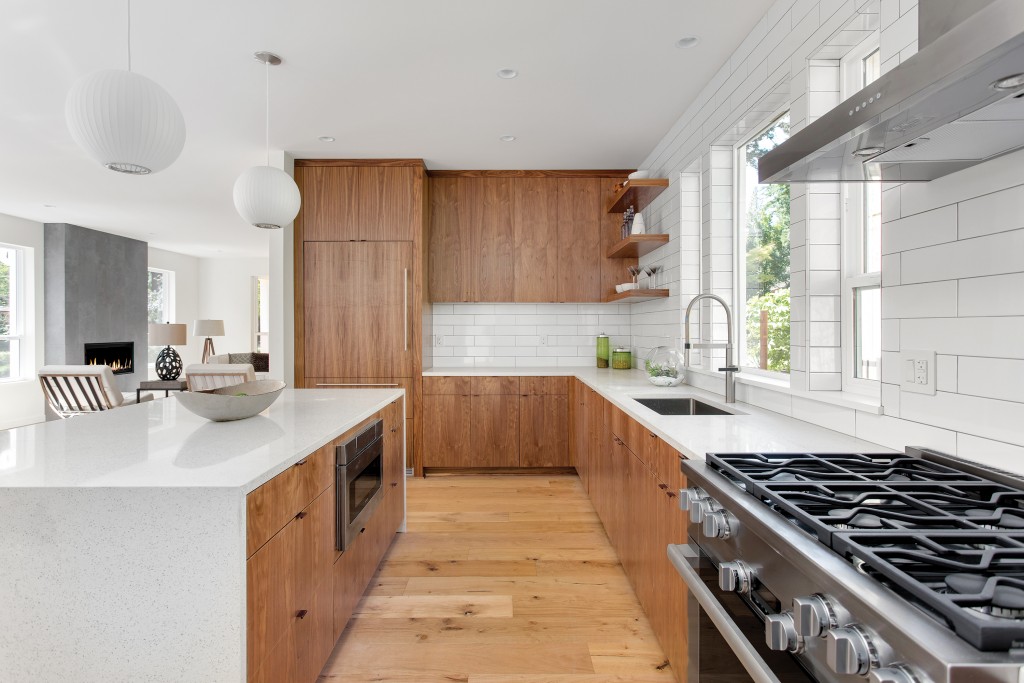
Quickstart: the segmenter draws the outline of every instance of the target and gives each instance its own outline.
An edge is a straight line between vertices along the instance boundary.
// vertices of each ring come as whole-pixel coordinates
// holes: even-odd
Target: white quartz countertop
[[[690,459],[704,459],[707,452],[892,452],[892,449],[745,403],[725,404],[721,396],[686,385],[670,388],[654,387],[640,370],[541,367],[535,368],[437,368],[423,372],[424,376],[575,376]],[[632,399],[639,398],[664,398],[691,396],[738,414],[726,416],[662,416]]]
[[[0,452],[0,488],[24,488],[159,487],[168,488],[213,487],[239,488],[243,494],[249,492],[402,396],[403,389],[286,389],[269,409],[252,418],[233,422],[214,423],[188,412],[172,397],[119,408],[115,410],[9,430],[7,452]]]

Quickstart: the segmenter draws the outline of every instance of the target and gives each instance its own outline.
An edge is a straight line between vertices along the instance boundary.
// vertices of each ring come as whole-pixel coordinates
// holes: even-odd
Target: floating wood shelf
[[[669,289],[635,289],[619,293],[614,293],[605,298],[605,302],[622,302],[633,303],[669,297]]]
[[[637,213],[643,209],[669,185],[669,179],[638,179],[636,180],[627,180],[626,185],[617,192],[612,198],[607,209],[606,213],[624,213],[632,205]]]
[[[639,234],[632,235],[612,246],[606,254],[606,258],[636,258],[647,254],[667,243],[669,239],[669,234]]]

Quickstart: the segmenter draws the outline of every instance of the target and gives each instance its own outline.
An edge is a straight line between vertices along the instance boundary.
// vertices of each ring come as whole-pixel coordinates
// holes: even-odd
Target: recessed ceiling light
[[[864,148],[859,148],[853,151],[853,155],[859,157],[871,157],[879,154],[885,150],[881,147],[862,147]]]
[[[319,141],[327,143],[328,142],[333,142],[337,139],[336,138],[332,136],[322,136],[318,137]]]
[[[504,135],[499,138],[502,142],[512,142],[516,140],[516,136],[510,135]]]
[[[685,49],[694,47],[699,41],[699,38],[696,36],[684,36],[675,43],[677,48]]]
[[[56,205],[54,204],[43,204],[44,208],[56,208]]]
[[[503,68],[496,72],[498,77],[504,79],[513,79],[518,76],[518,72],[514,69],[507,68]]]
[[[1002,78],[991,84],[994,89],[1001,90],[1012,90],[1024,86],[1024,73],[1017,74]]]

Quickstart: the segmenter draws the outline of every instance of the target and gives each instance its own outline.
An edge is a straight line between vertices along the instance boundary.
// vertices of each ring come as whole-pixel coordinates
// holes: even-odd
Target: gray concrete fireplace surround
[[[44,224],[45,340],[45,364],[83,364],[86,343],[134,342],[134,373],[115,375],[115,382],[121,391],[133,391],[147,376],[147,280],[148,250],[145,242],[68,224]]]

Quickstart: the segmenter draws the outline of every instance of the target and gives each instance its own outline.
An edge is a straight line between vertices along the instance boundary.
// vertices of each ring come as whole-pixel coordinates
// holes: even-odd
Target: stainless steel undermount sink
[[[661,415],[685,416],[735,415],[733,413],[695,398],[636,398],[635,401]]]

